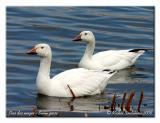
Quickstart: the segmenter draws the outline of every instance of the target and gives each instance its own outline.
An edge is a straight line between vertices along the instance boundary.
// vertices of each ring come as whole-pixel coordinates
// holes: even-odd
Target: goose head
[[[92,32],[90,31],[83,31],[72,40],[74,41],[83,41],[87,43],[90,43],[95,41],[95,38]]]
[[[34,46],[31,50],[26,53],[28,54],[41,56],[39,57],[46,57],[51,56],[51,49],[49,45],[47,44],[38,44]]]

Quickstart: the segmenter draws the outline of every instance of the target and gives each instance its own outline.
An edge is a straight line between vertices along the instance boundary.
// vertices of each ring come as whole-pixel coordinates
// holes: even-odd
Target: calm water
[[[118,104],[122,102],[123,93],[127,91],[127,96],[133,91],[135,91],[135,95],[132,102],[132,110],[136,110],[138,101],[139,101],[141,90],[144,90],[144,96],[141,107],[142,116],[154,116],[154,51],[149,51],[139,58],[135,66],[128,69],[122,70],[114,77],[110,81],[105,90],[104,94],[87,97],[79,98],[72,100],[69,98],[59,98],[37,95],[35,81],[39,66],[40,58],[35,56],[29,56],[25,53],[36,44],[41,43],[47,43],[51,45],[53,53],[53,56],[51,72],[51,77],[65,70],[77,67],[77,65],[84,52],[86,44],[71,42],[75,35],[84,30],[90,30],[95,34],[97,42],[95,52],[112,49],[144,48],[154,48],[154,7],[8,7],[7,10],[7,106],[8,116],[12,116],[10,111],[32,112],[34,110],[43,110],[58,111],[52,113],[56,116],[111,116],[108,108],[111,104],[113,95],[116,94],[116,111],[119,110]]]

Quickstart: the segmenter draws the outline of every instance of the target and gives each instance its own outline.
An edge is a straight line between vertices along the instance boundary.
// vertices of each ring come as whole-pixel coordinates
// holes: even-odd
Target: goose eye
[[[87,35],[87,33],[84,34]]]
[[[41,47],[42,50],[44,47]]]

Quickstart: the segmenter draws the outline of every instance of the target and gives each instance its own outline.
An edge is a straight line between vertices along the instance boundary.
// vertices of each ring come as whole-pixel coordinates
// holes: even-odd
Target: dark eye
[[[84,34],[87,35],[87,33]]]
[[[42,50],[44,47],[41,47]]]

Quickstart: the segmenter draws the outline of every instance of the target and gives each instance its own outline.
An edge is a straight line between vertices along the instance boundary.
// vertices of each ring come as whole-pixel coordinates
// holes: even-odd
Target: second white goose
[[[99,70],[103,70],[107,69],[114,70],[118,70],[126,68],[133,65],[139,57],[140,56],[145,52],[145,49],[137,49],[119,50],[112,50],[104,51],[97,53],[93,55],[95,46],[95,38],[92,32],[90,31],[83,31],[72,40],[74,41],[83,41],[87,43],[87,46],[84,54],[79,64],[79,67],[90,69]]]

